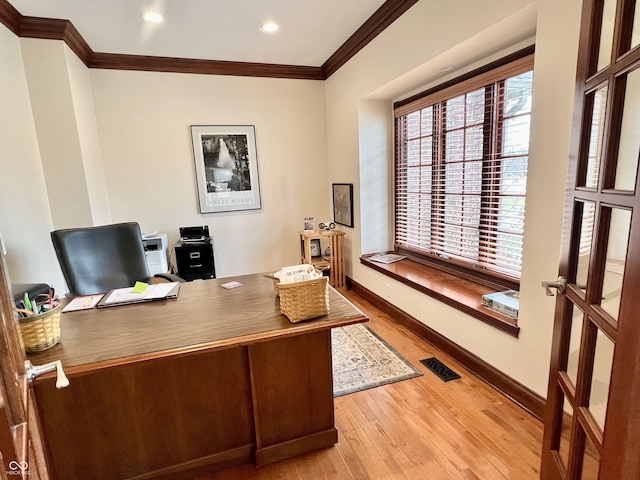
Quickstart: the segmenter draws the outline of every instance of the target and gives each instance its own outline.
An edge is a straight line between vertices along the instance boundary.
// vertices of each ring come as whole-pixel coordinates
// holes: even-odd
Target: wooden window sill
[[[385,264],[369,260],[370,255],[360,256],[360,263],[440,301],[517,338],[520,330],[516,320],[492,310],[482,305],[481,299],[484,294],[496,292],[496,290],[474,282],[407,259],[389,264]]]

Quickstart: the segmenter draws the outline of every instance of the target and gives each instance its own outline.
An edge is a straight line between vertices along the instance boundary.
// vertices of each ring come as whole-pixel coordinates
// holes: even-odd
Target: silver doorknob
[[[69,381],[63,371],[61,361],[59,360],[38,366],[34,366],[30,360],[25,360],[25,366],[27,378],[31,383],[38,376],[51,371],[55,370],[57,371],[56,388],[60,389],[69,386]]]
[[[566,288],[567,282],[563,276],[559,276],[557,280],[552,282],[553,281],[542,281],[542,285],[546,290],[546,295],[549,296],[555,296],[550,289],[552,288],[556,288],[558,293],[562,294]]]

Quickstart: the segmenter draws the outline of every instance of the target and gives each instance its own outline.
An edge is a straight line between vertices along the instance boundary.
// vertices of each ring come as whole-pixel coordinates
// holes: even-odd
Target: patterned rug
[[[334,328],[332,332],[333,381],[335,397],[411,378],[422,375],[422,373],[412,365],[364,324],[357,324],[344,327]]]

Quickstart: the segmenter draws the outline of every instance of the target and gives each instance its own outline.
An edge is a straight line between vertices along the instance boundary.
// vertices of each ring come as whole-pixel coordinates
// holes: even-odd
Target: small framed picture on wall
[[[334,222],[349,227],[354,227],[353,200],[353,184],[339,183],[332,184],[333,196],[333,204]]]

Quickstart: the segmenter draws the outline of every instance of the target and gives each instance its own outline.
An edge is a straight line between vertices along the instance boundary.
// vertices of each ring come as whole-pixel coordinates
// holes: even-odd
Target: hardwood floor
[[[543,425],[511,401],[466,371],[462,366],[400,326],[363,299],[350,291],[345,295],[370,317],[369,326],[422,372],[424,376],[335,398],[336,423],[339,433],[339,443],[334,447],[259,468],[252,465],[242,465],[201,477],[196,480],[290,479],[294,480],[365,479],[475,479],[490,480],[513,479],[538,479]],[[463,378],[445,383],[418,362],[434,355]]]

